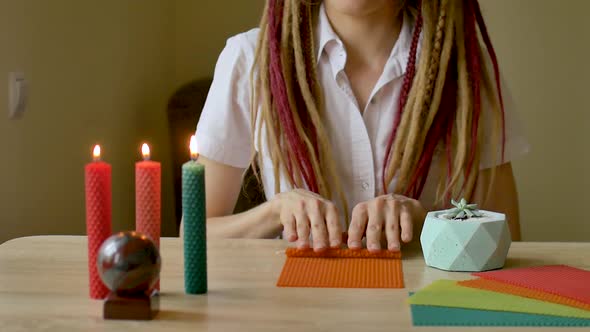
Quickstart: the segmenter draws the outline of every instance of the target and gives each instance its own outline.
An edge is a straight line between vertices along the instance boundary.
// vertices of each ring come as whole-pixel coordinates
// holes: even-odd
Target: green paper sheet
[[[514,312],[547,315],[590,319],[590,312],[580,309],[552,303],[505,294],[459,286],[452,280],[439,280],[419,291],[409,298],[408,303],[416,305],[424,305],[473,309]]]
[[[563,327],[568,326],[577,327],[590,326],[590,320],[586,319],[522,313],[494,311],[446,307],[418,305],[411,305],[412,320],[414,326],[513,326],[541,326],[545,327],[554,326],[558,326]]]

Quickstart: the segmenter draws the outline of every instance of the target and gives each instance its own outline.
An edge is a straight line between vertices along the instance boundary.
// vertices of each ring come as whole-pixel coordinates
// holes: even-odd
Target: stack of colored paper
[[[431,326],[590,326],[590,271],[559,265],[494,271],[474,274],[478,279],[462,281],[440,280],[411,295],[409,299],[414,325]]]

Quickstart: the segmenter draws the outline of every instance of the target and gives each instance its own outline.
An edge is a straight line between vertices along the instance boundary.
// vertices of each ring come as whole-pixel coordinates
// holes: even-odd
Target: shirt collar
[[[316,28],[316,34],[318,42],[317,61],[319,62],[322,55],[327,44],[335,42],[344,49],[343,43],[333,29],[328,18],[323,2],[320,6],[318,21]],[[399,36],[391,52],[390,58],[398,58],[403,65],[403,70],[405,73],[405,68],[410,51],[414,21],[410,15],[404,14],[402,26]]]
[[[319,38],[317,38],[318,42],[318,46],[317,61],[319,62],[325,47],[329,42],[338,42],[341,46],[342,43],[332,27],[327,16],[324,4],[322,3],[320,6],[318,22],[316,29],[316,33]]]

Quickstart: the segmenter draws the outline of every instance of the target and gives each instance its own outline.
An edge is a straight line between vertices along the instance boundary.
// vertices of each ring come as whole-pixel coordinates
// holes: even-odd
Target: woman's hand
[[[399,195],[383,195],[366,202],[360,203],[353,209],[351,221],[348,232],[348,247],[352,249],[358,249],[362,248],[362,239],[366,229],[366,234],[367,248],[371,251],[377,251],[381,249],[381,240],[384,234],[386,240],[388,250],[395,251],[400,250],[400,237],[402,242],[407,243],[411,241],[413,236],[413,225],[420,222],[425,218],[426,212],[422,205],[419,201]]]
[[[318,251],[324,250],[329,247],[340,247],[342,240],[342,231],[337,210],[334,204],[330,201],[314,193],[301,189],[297,189],[292,191],[278,194],[271,200],[273,214],[279,218],[282,225],[284,238],[291,242],[297,241],[297,247],[302,248],[310,248],[310,232],[313,240],[313,250]]]

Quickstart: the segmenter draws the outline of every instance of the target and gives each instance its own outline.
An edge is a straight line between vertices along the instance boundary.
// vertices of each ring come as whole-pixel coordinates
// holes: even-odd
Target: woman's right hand
[[[270,201],[274,215],[279,218],[283,228],[283,236],[290,242],[297,242],[297,248],[310,248],[310,233],[312,238],[314,251],[321,251],[327,249],[329,246],[334,248],[340,246],[342,242],[342,231],[338,213],[335,205],[330,201],[314,193],[301,189],[295,189],[295,190],[278,194]]]

